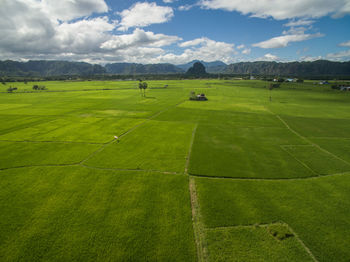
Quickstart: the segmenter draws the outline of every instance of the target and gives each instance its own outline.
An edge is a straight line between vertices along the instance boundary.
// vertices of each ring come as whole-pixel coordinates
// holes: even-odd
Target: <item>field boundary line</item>
[[[193,145],[196,132],[198,125],[198,123],[196,123],[194,128],[193,128],[190,144],[189,149],[186,160],[185,171],[184,169],[185,174],[187,174],[190,160]]]
[[[19,141],[21,140],[0,140],[0,142],[5,142],[22,143],[58,143],[75,144],[85,144],[102,145],[106,143],[89,142],[70,141],[41,141],[25,140]]]
[[[309,255],[312,259],[313,261],[318,262],[319,262],[308,247],[305,244],[298,235],[288,223],[285,223],[290,231],[293,233],[297,240]]]
[[[1,131],[0,130],[0,135],[2,136],[16,131],[23,130],[23,129],[39,125],[43,123],[46,123],[54,121],[56,119],[43,119],[35,121],[25,124],[18,125],[10,128],[5,129]],[[50,118],[50,116],[43,116],[43,118],[46,117]],[[0,114],[2,116],[9,116],[7,115],[2,115]],[[29,117],[34,117],[30,115],[29,115]],[[22,116],[24,115],[19,115]]]
[[[219,230],[223,230],[239,228],[252,228],[263,227],[267,227],[271,225],[281,224],[285,224],[282,222],[273,222],[271,223],[256,224],[242,225],[237,225],[227,226],[211,227],[207,227],[206,230],[211,231]]]
[[[228,179],[226,180],[246,181],[289,181],[308,180],[317,179],[327,177],[337,176],[346,175],[350,174],[350,170],[345,172],[322,175],[305,177],[293,178],[259,178],[239,177],[228,177],[222,176],[224,177],[216,176],[212,176],[201,174],[189,174],[190,177],[194,177],[206,179],[212,179],[223,180]]]
[[[194,232],[194,236],[197,250],[197,257],[199,262],[203,262],[208,261],[208,256],[207,245],[205,235],[205,228],[203,223],[202,220],[199,203],[197,197],[196,187],[194,178],[189,177],[189,187],[191,204],[192,218],[192,223]]]
[[[75,166],[79,166],[79,163],[75,163],[71,164],[54,164],[38,165],[26,165],[11,167],[4,168],[0,168],[0,171],[2,171],[14,169],[28,168],[43,167],[64,167]]]
[[[281,149],[293,158],[307,169],[311,171],[313,173],[318,176],[320,176],[320,174],[318,173],[310,167],[307,164],[300,160],[292,154],[287,150],[283,147],[285,146],[280,146]],[[306,145],[309,146],[311,145]]]
[[[87,161],[92,157],[103,150],[104,149],[109,145],[116,141],[117,139],[118,138],[114,138],[114,139],[102,145],[101,147],[94,151],[90,154],[84,159],[79,162],[79,165],[81,165]]]
[[[350,140],[350,138],[348,137],[315,137],[311,136],[313,137],[307,137],[310,139],[324,139],[327,140],[325,139],[333,140],[331,139],[336,140]]]
[[[141,172],[152,172],[164,174],[180,175],[184,175],[183,173],[167,171],[154,170],[140,169],[134,169],[112,168],[108,168],[98,167],[81,164],[79,166],[86,168],[93,169],[102,170],[119,171],[124,171]]]
[[[323,148],[317,144],[313,142],[296,131],[290,127],[286,121],[282,119],[279,115],[273,112],[266,107],[265,107],[271,114],[276,116],[285,126],[286,128],[299,137],[305,141],[319,149],[321,151],[327,154],[331,155],[337,159],[345,163],[350,166],[350,162],[347,161],[332,153]]]
[[[185,176],[185,174],[181,172],[164,171],[156,170],[136,169],[132,169],[112,168],[103,168],[91,166],[86,165],[78,163],[74,163],[72,164],[56,164],[36,165],[27,165],[11,167],[1,168],[0,167],[0,171],[4,171],[14,169],[28,168],[43,167],[72,167],[72,166],[85,168],[92,169],[102,170],[117,171],[137,172],[151,172],[163,174],[178,175],[179,175]]]

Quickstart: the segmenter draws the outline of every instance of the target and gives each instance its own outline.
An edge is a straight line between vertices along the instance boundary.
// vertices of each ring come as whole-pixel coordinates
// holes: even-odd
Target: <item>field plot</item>
[[[172,175],[138,172],[123,172],[96,170],[79,167],[48,168],[41,167],[1,171],[0,190],[0,261],[143,261],[165,261],[169,258],[179,261],[195,261],[196,256],[193,237],[187,178],[183,175]]]
[[[117,141],[105,148],[101,153],[97,154],[87,161],[86,165],[108,168],[153,170],[175,172],[184,172],[186,160],[190,145],[191,135],[194,127],[193,124],[184,124],[178,125],[177,123],[165,122],[160,122],[152,120],[126,136],[121,138],[119,142]]]
[[[31,84],[18,83],[18,92],[0,94],[0,261],[269,261],[323,261],[348,262],[350,255],[350,221],[350,134],[349,95],[309,84],[283,84],[269,93],[263,81],[203,80],[150,81],[145,97],[141,97],[136,81],[69,81],[40,83],[49,89],[32,93]],[[191,91],[205,94],[210,100],[203,102],[187,100]]]
[[[259,226],[237,227],[218,229],[211,229],[207,231],[208,244],[209,250],[209,257],[211,261],[287,261],[313,261],[313,260],[298,241],[290,232],[285,239],[279,240],[277,237],[273,236],[270,228],[276,225],[272,224],[271,226]],[[283,225],[286,229],[283,230],[288,230],[288,226]]]
[[[202,215],[205,223],[209,228],[226,227],[229,235],[232,226],[251,225],[253,231],[254,225],[275,223],[279,221],[286,223],[294,230],[319,261],[347,261],[350,255],[348,244],[350,240],[350,229],[348,219],[350,215],[350,194],[348,188],[350,181],[350,173],[343,175],[328,177],[308,179],[277,181],[255,180],[249,181],[222,179],[215,179],[197,178],[196,182],[198,186],[197,190],[201,207]],[[255,240],[247,237],[244,231],[241,245],[249,246],[256,245]],[[223,241],[222,245],[227,245],[236,238],[240,239],[241,235],[228,237],[229,243]],[[245,254],[237,251],[238,261],[245,261]],[[301,261],[292,258],[288,261]],[[219,255],[214,252],[214,257]],[[259,248],[255,252],[260,253]]]
[[[192,160],[190,167],[190,173],[194,175],[221,177],[238,177],[242,178],[246,177],[257,178],[280,178],[301,177],[314,176],[313,172],[307,169],[298,161],[282,149],[280,145],[288,143],[303,145],[303,141],[286,129],[280,128],[257,127],[255,128],[238,128],[232,125],[199,125],[193,148]],[[204,150],[207,153],[203,154]]]

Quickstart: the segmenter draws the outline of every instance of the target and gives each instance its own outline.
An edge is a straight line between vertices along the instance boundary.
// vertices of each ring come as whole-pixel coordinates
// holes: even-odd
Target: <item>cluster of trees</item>
[[[275,88],[279,88],[280,86],[281,85],[277,83],[273,84],[272,83],[269,85],[269,89],[271,90]]]
[[[10,86],[7,90],[8,93],[12,93],[13,91],[17,90],[17,87],[14,87]]]
[[[47,90],[45,86],[41,85],[43,86],[35,85],[33,85],[32,89],[35,90]]]
[[[141,96],[146,97],[146,93],[145,93],[148,86],[147,82],[143,82],[142,80],[139,80],[139,87],[141,94]]]

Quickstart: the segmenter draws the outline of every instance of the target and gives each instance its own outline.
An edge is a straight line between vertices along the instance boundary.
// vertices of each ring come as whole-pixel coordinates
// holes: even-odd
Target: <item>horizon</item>
[[[94,64],[123,63],[155,64],[166,63],[177,65],[185,64],[195,60],[210,62],[221,61],[227,64],[242,62],[269,61],[284,62],[325,60],[342,62],[350,60],[350,40],[348,36],[348,28],[350,24],[350,0],[334,0],[331,4],[325,0],[295,1],[291,6],[287,0],[273,1],[255,1],[243,2],[239,0],[228,1],[224,0],[195,0],[185,1],[177,0],[133,1],[90,0],[62,1],[58,4],[51,0],[40,1],[36,0],[2,0],[3,7],[0,11],[0,31],[4,37],[0,41],[0,54],[3,60],[25,61],[32,60],[52,60],[86,62]]]
[[[346,63],[350,62],[350,60],[342,61],[337,61],[324,59],[320,59],[311,61],[270,61],[265,60],[247,61],[239,61],[231,63],[226,63],[220,60],[212,61],[194,60],[191,61],[183,64],[174,64],[165,62],[157,63],[147,63],[125,62],[118,62],[100,63],[102,64],[89,62],[81,61],[68,60],[50,59],[41,59],[35,60],[37,59],[23,60],[17,60],[7,59],[5,60],[0,60],[0,62],[10,61],[15,62],[22,62],[20,63],[33,62],[47,61],[56,62],[61,62],[82,63],[87,63],[93,65],[99,65],[103,67],[104,67],[108,64],[136,64],[147,65],[168,64],[173,65],[177,67],[192,64],[196,62],[207,63],[212,63],[219,62],[223,63],[227,66],[232,65],[230,64],[245,63],[265,62],[286,63],[300,63],[305,62],[310,63],[320,61]]]

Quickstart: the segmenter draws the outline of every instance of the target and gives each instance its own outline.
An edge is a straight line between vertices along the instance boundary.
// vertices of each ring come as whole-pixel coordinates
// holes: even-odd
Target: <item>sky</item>
[[[106,0],[0,0],[0,60],[8,59],[21,61],[34,60],[56,60],[79,61],[100,64],[119,62],[127,62],[148,64],[153,63],[162,63],[183,64],[195,60],[203,60],[208,62],[220,60],[228,64],[243,61],[275,61],[279,62],[298,61],[311,61],[322,59],[337,61],[350,61],[350,0],[158,0],[154,1]]]

